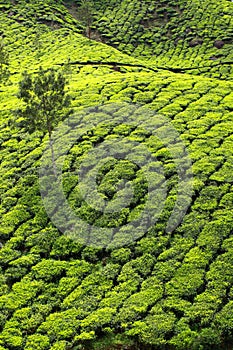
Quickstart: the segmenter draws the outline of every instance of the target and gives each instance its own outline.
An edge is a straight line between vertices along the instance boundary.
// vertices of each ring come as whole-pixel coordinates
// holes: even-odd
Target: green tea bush
[[[140,1],[96,1],[90,40],[81,36],[82,26],[72,15],[74,8],[66,9],[62,3],[51,0],[32,2],[5,0],[1,5],[0,27],[9,56],[10,80],[0,88],[0,145],[1,149],[0,258],[0,349],[86,349],[91,350],[123,348],[178,349],[231,349],[233,331],[232,324],[232,190],[232,70],[230,66],[232,55],[231,3],[226,0],[208,2]],[[142,144],[157,160],[150,164],[150,171],[159,175],[155,185],[162,186],[165,178],[158,171],[162,167],[166,179],[167,191],[164,207],[157,221],[141,236],[126,244],[124,236],[114,232],[117,246],[98,247],[94,244],[104,239],[98,233],[93,238],[92,245],[86,246],[59,231],[53,223],[53,219],[64,220],[58,211],[50,218],[46,212],[40,192],[38,172],[47,137],[38,131],[29,135],[22,119],[13,117],[12,110],[21,106],[17,98],[17,88],[21,73],[26,69],[33,75],[38,71],[39,66],[63,70],[69,81],[67,88],[72,98],[73,113],[67,122],[67,133],[78,127],[81,134],[63,158],[62,179],[63,192],[73,212],[92,224],[115,229],[129,224],[127,233],[133,237],[134,227],[130,221],[139,217],[147,204],[148,196],[148,180],[140,167],[124,159],[124,149],[118,149],[123,159],[109,161],[100,168],[97,177],[98,194],[107,201],[107,208],[116,208],[115,200],[124,198],[122,185],[125,179],[133,190],[133,199],[119,212],[104,214],[85,201],[79,187],[78,169],[89,152],[106,140],[114,142],[117,137]],[[179,181],[176,164],[168,147],[157,135],[164,133],[164,138],[177,142],[173,133],[167,133],[163,118],[177,130],[192,160],[193,190],[191,201],[182,220],[174,230],[167,232],[166,226],[177,199],[179,205],[187,201],[186,194],[179,198],[177,189]],[[133,117],[135,103],[144,107],[161,117],[152,131],[148,131],[138,122],[142,110],[138,108],[133,124],[125,121]],[[44,182],[44,189],[48,191],[53,180],[52,175]],[[96,113],[96,106],[106,105],[100,115]],[[110,102],[130,102],[113,108]],[[114,117],[122,117],[122,124],[116,124]],[[82,116],[82,121],[77,125],[76,115]],[[160,199],[153,207],[161,206]],[[87,114],[84,107],[92,107]],[[137,230],[144,230],[139,222]],[[97,123],[101,115],[103,123]],[[180,159],[184,154],[178,150]],[[89,166],[96,165],[93,159]],[[144,159],[141,153],[138,159]]]

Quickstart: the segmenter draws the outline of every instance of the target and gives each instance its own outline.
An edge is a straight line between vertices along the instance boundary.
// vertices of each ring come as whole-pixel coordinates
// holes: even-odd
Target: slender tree
[[[19,84],[19,91],[18,96],[25,104],[24,108],[17,110],[17,114],[24,118],[26,128],[30,132],[37,130],[44,132],[48,132],[54,172],[56,176],[56,170],[53,145],[52,140],[52,133],[58,122],[66,118],[71,112],[70,106],[71,102],[70,96],[65,92],[66,80],[62,72],[57,72],[53,69],[46,71],[40,67],[38,74],[33,77],[26,72],[23,73],[23,77]]]
[[[78,20],[85,25],[86,29],[86,35],[89,39],[91,36],[91,26],[93,22],[94,3],[90,0],[81,0],[81,3],[79,9],[78,7],[77,16]]]

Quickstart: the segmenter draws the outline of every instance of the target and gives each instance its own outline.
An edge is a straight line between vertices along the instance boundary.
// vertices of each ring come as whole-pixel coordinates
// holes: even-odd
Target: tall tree
[[[46,71],[40,67],[38,74],[33,77],[26,72],[23,73],[23,77],[19,84],[19,91],[18,96],[25,104],[24,108],[17,110],[17,114],[23,117],[25,121],[25,125],[28,131],[31,132],[38,130],[44,132],[48,132],[51,151],[54,174],[56,176],[56,169],[52,139],[52,133],[58,122],[65,119],[71,112],[70,106],[71,102],[70,97],[65,90],[65,87],[67,82],[62,72],[57,72],[53,69]]]
[[[77,16],[79,21],[85,25],[86,29],[86,35],[89,39],[91,36],[91,26],[93,22],[94,3],[92,0],[81,0],[81,3],[77,11]]]

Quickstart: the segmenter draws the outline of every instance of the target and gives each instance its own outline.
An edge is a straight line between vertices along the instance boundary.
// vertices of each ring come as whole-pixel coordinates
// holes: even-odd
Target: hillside
[[[93,28],[93,36],[98,32],[100,40],[120,49],[122,52],[151,61],[157,66],[198,75],[202,74],[206,76],[232,80],[232,63],[233,59],[232,48],[232,39],[233,35],[232,28],[232,20],[233,10],[231,1],[225,0],[216,2],[214,1],[174,1],[170,0],[158,1],[130,1],[125,0],[120,2],[112,1],[106,6],[99,10]]]
[[[0,5],[0,32],[9,55],[11,76],[8,82],[0,86],[0,145],[1,149],[0,180],[0,350],[65,350],[72,349],[102,350],[122,349],[135,350],[148,349],[185,350],[232,349],[233,343],[233,84],[232,58],[233,30],[232,19],[233,3],[227,0],[215,1],[128,1],[124,0],[96,1],[91,29],[91,40],[84,36],[85,28],[76,15],[80,1],[19,1],[1,0]],[[59,124],[54,133],[55,152],[62,175],[61,183],[67,203],[76,217],[68,218],[60,201],[58,183],[44,171],[52,165],[45,162],[48,136],[40,132],[28,133],[23,118],[16,117],[14,111],[22,104],[17,97],[18,84],[25,70],[34,75],[40,66],[64,71],[69,83],[66,89],[72,98],[73,113],[69,119]],[[97,166],[97,188],[100,198],[84,198],[79,184],[82,175],[78,170],[81,166],[84,170]],[[101,205],[103,197],[107,212],[103,211]],[[127,193],[127,183],[133,191]],[[81,226],[76,220],[81,217]]]

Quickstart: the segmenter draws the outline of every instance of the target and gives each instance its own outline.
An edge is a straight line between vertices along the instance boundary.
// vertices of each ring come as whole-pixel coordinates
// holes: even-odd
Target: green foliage
[[[91,36],[91,26],[93,22],[94,3],[92,0],[81,0],[80,5],[77,11],[77,16],[78,20],[84,24],[86,28],[86,34],[89,39]]]
[[[47,260],[42,260],[32,268],[33,276],[37,279],[44,279],[48,281],[61,275],[68,265],[65,261]]]
[[[19,85],[19,90],[18,97],[26,104],[25,108],[17,111],[18,114],[25,119],[26,126],[30,132],[37,130],[48,132],[51,137],[52,131],[58,122],[63,119],[68,115],[64,110],[70,106],[70,97],[66,94],[65,87],[66,81],[61,72],[56,73],[55,69],[50,69],[48,72],[40,67],[38,73],[34,78],[26,72],[23,73],[23,77]]]
[[[41,324],[39,328],[39,332],[42,333],[46,333],[50,339],[51,341],[63,339],[68,339],[75,334],[75,330],[76,330],[79,324],[79,321],[77,320],[78,312],[73,308],[69,309],[69,310],[57,313],[54,313],[50,314],[46,321]]]
[[[46,336],[41,335],[37,334],[39,335],[32,335],[28,336],[27,341],[25,347],[25,349],[30,350],[34,349],[39,350],[39,349],[42,350],[42,349],[45,350],[49,348],[49,338]]]
[[[226,0],[209,2],[139,1],[96,1],[90,13],[85,2],[75,1],[79,9],[83,7],[91,21],[83,15],[82,21],[77,21],[70,13],[78,13],[66,2],[70,14],[60,1],[6,1],[0,4],[0,25],[4,35],[4,50],[7,66],[11,73],[11,84],[2,87],[0,105],[0,138],[1,152],[0,175],[0,240],[0,349],[62,349],[163,349],[202,350],[231,348],[233,336],[232,313],[233,288],[232,267],[232,212],[233,202],[232,169],[233,144],[232,131],[232,69],[228,63],[232,61],[232,26],[229,19],[232,14],[232,3]],[[125,245],[115,249],[84,246],[59,232],[48,218],[41,199],[37,173],[46,140],[44,133],[49,131],[45,116],[49,117],[50,131],[68,114],[71,98],[75,115],[69,115],[67,127],[74,129],[76,112],[88,128],[78,125],[84,134],[76,140],[64,160],[62,182],[64,193],[72,209],[94,224],[102,226],[122,226],[140,214],[147,202],[148,182],[141,168],[127,160],[111,160],[101,167],[97,176],[98,193],[108,201],[109,209],[120,192],[119,188],[125,179],[132,187],[134,196],[130,204],[119,213],[104,216],[84,202],[78,186],[78,168],[90,150],[107,140],[125,138],[142,144],[158,159],[167,182],[167,196],[162,214],[144,236],[126,246],[124,239],[118,243]],[[136,102],[151,109],[159,115],[166,115],[169,121],[178,131],[189,152],[193,164],[194,190],[191,204],[183,220],[173,232],[166,233],[166,224],[177,198],[177,170],[168,147],[157,137],[138,125],[137,114],[133,115],[133,105],[124,105],[117,111],[109,103],[101,115],[103,122],[93,127],[92,122],[98,120],[95,107],[104,103],[113,102]],[[116,116],[134,117],[135,123],[106,123],[113,110]],[[18,118],[13,124],[11,112],[17,106],[20,110]],[[89,25],[91,41],[79,34]],[[224,45],[219,49],[214,46],[215,39],[224,40]],[[153,131],[164,131],[159,120]],[[82,112],[85,106],[92,107],[87,114]],[[20,101],[16,98],[20,80]],[[157,172],[157,163],[150,168]],[[43,111],[42,99],[47,103]]]

